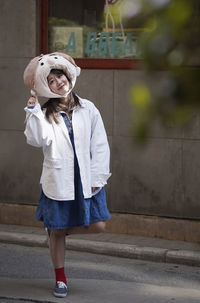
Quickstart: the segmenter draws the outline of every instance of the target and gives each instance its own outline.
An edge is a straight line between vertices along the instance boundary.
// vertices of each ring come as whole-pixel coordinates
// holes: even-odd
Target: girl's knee
[[[50,237],[62,237],[66,235],[66,230],[64,229],[52,229],[50,233]]]
[[[105,232],[106,225],[107,224],[103,221],[95,223],[92,224],[94,229],[95,229],[96,234],[97,233],[100,233]]]

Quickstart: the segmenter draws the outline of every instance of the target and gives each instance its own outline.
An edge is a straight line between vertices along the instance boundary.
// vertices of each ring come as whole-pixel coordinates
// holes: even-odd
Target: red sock
[[[56,282],[59,281],[61,281],[65,283],[67,282],[66,279],[65,272],[64,271],[64,267],[60,268],[55,268]]]

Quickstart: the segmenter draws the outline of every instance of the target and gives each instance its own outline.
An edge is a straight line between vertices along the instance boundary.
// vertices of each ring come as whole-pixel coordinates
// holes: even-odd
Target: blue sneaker
[[[53,294],[57,297],[66,297],[67,295],[67,286],[64,282],[60,281],[57,281],[54,289]]]

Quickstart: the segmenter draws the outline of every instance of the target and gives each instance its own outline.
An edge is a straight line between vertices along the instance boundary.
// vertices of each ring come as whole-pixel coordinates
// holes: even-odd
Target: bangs
[[[53,69],[49,72],[52,73],[56,75],[66,75],[63,70],[59,69]]]
[[[68,75],[61,69],[52,69],[50,72],[48,76],[50,75],[50,73],[54,73],[53,74],[58,76],[61,75],[65,75],[70,83],[71,81]],[[47,78],[48,80],[48,77]]]

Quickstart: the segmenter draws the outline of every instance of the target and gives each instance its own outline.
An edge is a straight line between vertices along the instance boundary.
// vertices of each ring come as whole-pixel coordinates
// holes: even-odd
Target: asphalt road
[[[72,251],[66,251],[66,273],[68,278],[69,290],[69,294],[67,298],[68,303],[74,302],[78,303],[91,302],[111,302],[158,303],[178,302],[183,303],[200,303],[200,268],[181,265],[157,263],[130,259],[113,257]],[[51,294],[51,289],[54,283],[54,274],[49,254],[48,248],[26,247],[8,244],[0,244],[0,303],[17,303],[44,302],[66,302],[67,299],[55,299]],[[38,289],[38,293],[34,290]]]

